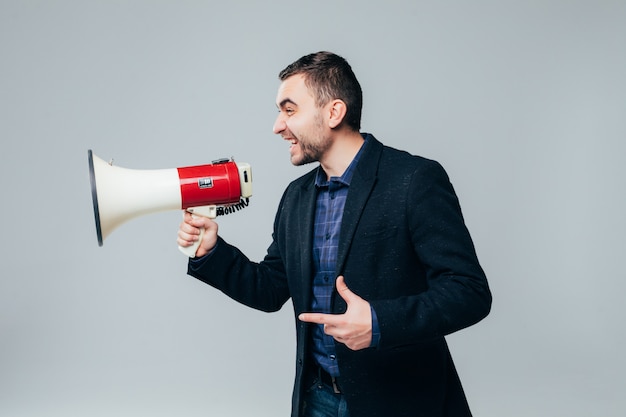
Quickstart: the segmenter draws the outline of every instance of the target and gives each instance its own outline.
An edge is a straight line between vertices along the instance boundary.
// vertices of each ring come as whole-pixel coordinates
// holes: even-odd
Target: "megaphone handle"
[[[191,245],[192,246],[185,247],[179,246],[179,249],[182,253],[191,258],[195,257],[195,255],[203,237],[204,233],[204,228],[201,228],[198,240]]]
[[[201,216],[213,219],[217,217],[217,207],[214,205],[211,206],[195,207],[187,209],[186,211],[192,214],[192,217],[196,218]],[[195,257],[198,248],[203,238],[204,234],[204,228],[200,228],[200,232],[197,241],[193,244],[187,247],[179,246],[179,249],[182,253],[191,258]]]

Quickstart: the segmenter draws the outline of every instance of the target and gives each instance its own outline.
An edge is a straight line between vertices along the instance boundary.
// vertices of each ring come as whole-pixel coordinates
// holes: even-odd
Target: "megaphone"
[[[100,247],[113,230],[130,219],[147,214],[170,210],[185,210],[193,214],[213,218],[236,211],[247,206],[252,193],[252,180],[250,164],[235,162],[231,159],[222,159],[214,161],[210,164],[167,169],[141,170],[118,167],[101,159],[88,150],[89,170],[94,213],[98,242]],[[189,257],[194,257],[202,236],[194,245],[186,248],[178,248]]]

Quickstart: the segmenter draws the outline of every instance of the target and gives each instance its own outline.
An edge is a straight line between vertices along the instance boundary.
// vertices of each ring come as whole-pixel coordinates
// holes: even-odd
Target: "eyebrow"
[[[278,105],[279,108],[283,108],[284,106],[288,104],[292,104],[297,106],[297,105],[294,101],[289,98],[286,98],[282,100]]]

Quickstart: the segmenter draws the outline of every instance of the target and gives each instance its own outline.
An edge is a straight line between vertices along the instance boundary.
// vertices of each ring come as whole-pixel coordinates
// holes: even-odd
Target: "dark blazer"
[[[471,416],[470,411],[446,343],[444,336],[478,322],[490,312],[491,296],[484,272],[480,266],[455,193],[443,168],[436,162],[387,147],[369,135],[352,179],[344,211],[338,250],[337,275],[344,275],[347,286],[355,293],[371,303],[377,315],[381,333],[380,346],[353,352],[342,344],[336,343],[342,387],[351,417],[385,416]],[[189,274],[219,289],[237,301],[262,311],[277,311],[291,297],[295,315],[310,310],[312,278],[312,243],[316,191],[314,185],[316,169],[291,182],[283,195],[275,219],[272,242],[263,261],[259,263],[251,262],[237,249],[220,238],[216,250],[204,262],[190,261]],[[297,351],[292,417],[301,416],[304,375],[310,361],[308,340],[310,325],[296,319]],[[343,313],[347,307],[343,300],[335,291],[332,312]]]

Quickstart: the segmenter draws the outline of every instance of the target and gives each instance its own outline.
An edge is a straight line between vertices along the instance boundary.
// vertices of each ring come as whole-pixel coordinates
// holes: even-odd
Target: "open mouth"
[[[294,148],[298,143],[297,139],[293,138],[283,138],[289,143],[290,147],[289,145],[290,150]]]

